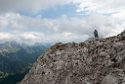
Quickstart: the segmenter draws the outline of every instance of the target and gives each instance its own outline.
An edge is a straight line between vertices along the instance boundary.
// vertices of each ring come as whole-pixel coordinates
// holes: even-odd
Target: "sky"
[[[11,41],[16,41],[22,43],[22,42],[30,44],[37,42],[46,43],[67,42],[82,42],[88,39],[89,38],[93,37],[93,32],[96,28],[98,30],[100,38],[101,37],[107,37],[116,35],[123,31],[125,28],[125,0],[0,0],[0,42]]]

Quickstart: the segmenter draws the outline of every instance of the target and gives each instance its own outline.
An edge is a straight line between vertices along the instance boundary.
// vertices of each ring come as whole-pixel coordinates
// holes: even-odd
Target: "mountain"
[[[1,43],[0,44],[0,54],[4,53],[5,52],[14,52],[18,51],[21,47],[21,45],[14,41],[9,42]]]
[[[1,43],[0,46],[0,84],[16,84],[16,82],[20,81],[22,79],[32,66],[33,64],[40,55],[42,53],[46,50],[51,46],[50,44],[42,45],[44,44],[37,43],[33,45],[28,45],[24,43],[20,44],[14,41],[12,41],[10,42]],[[11,82],[6,82],[9,80]],[[18,79],[17,77],[18,75]]]
[[[111,37],[103,39],[95,40],[87,42],[79,43],[69,43],[65,44],[59,43],[56,44],[50,48],[38,58],[29,72],[19,84],[125,84],[125,31],[122,32],[122,33],[116,36]]]

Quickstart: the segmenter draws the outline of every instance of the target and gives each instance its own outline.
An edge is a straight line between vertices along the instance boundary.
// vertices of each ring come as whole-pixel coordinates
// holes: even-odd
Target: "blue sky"
[[[42,17],[45,18],[49,18],[53,19],[63,17],[61,16],[65,15],[69,18],[74,17],[76,17],[76,12],[75,14],[76,6],[72,4],[68,4],[68,5],[61,6],[57,6],[53,8],[48,9],[41,12]]]
[[[48,0],[19,0],[21,1],[15,0],[10,0],[8,1],[4,0],[0,0],[0,41],[4,42],[5,41],[9,41],[14,40],[18,42],[24,42],[29,43],[29,40],[31,44],[37,42],[49,43],[64,42],[70,42],[74,41],[77,42],[81,42],[86,40],[91,37],[93,37],[93,32],[95,28],[99,31],[99,35],[103,37],[107,37],[111,36],[116,35],[122,31],[124,30],[125,22],[125,1],[121,0],[70,0],[52,0],[54,1]]]

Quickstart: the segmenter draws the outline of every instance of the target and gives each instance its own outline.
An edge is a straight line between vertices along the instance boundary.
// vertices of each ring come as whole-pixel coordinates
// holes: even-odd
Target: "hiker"
[[[96,39],[100,38],[98,36],[98,32],[95,28],[94,33],[95,39]]]

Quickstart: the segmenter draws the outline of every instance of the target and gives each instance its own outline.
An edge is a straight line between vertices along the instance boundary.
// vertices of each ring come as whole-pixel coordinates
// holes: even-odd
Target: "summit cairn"
[[[95,39],[99,39],[98,32],[97,30],[94,30],[94,33]]]

